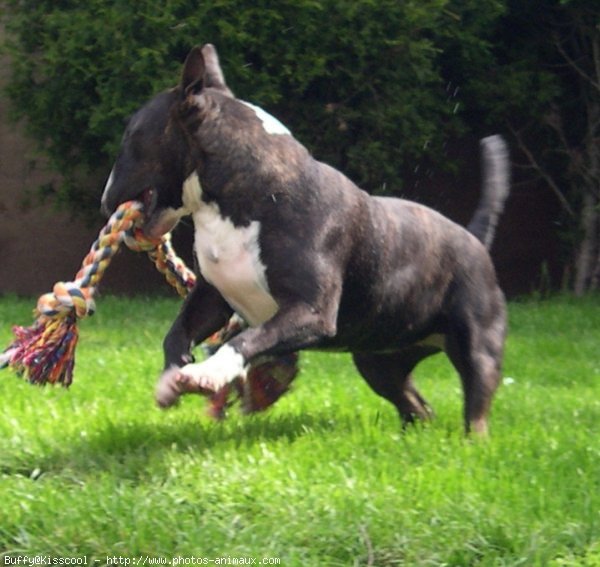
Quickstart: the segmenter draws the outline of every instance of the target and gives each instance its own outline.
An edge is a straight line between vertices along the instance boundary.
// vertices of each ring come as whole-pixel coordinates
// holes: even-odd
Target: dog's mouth
[[[158,206],[158,194],[155,189],[148,187],[140,194],[140,199],[143,205],[144,220],[142,228],[145,235],[150,238],[159,238],[173,229],[181,217],[175,213],[174,209],[168,208],[163,208]]]
[[[157,195],[155,190],[149,187],[142,192],[141,197],[141,201],[143,205],[144,209],[144,214],[147,220],[152,216],[156,207],[157,201]]]
[[[139,199],[143,205],[143,210],[144,218],[142,228],[145,235],[151,238],[157,238],[169,231],[162,232],[162,228],[159,221],[160,215],[160,210],[157,210],[157,191],[149,186],[141,192]]]

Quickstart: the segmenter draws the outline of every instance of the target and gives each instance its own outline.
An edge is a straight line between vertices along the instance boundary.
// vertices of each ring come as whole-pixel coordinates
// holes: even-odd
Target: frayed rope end
[[[67,388],[72,382],[75,359],[75,350],[78,340],[77,319],[92,315],[95,310],[95,303],[93,298],[95,286],[116,251],[121,240],[140,214],[140,205],[131,201],[121,206],[111,218],[94,243],[74,281],[70,282],[56,282],[52,292],[42,295],[38,300],[35,312],[37,319],[31,327],[14,326],[13,331],[16,338],[0,356],[0,368],[9,367],[19,375],[33,384],[43,385],[60,383]]]
[[[241,408],[244,414],[251,414],[264,411],[274,404],[279,398],[290,391],[290,385],[297,375],[299,370],[298,363],[298,352],[277,357],[267,357],[251,366],[245,380],[238,379],[210,396],[210,404],[208,408],[208,416],[221,421],[226,415],[227,409],[237,401],[241,401]]]
[[[78,330],[76,324],[76,318],[72,315],[68,315],[58,318],[52,318],[42,315],[29,327],[14,326],[13,331],[16,339],[0,356],[0,368],[9,367],[20,376],[32,383],[37,385],[54,384],[59,383],[66,387],[72,383],[73,377],[75,350],[78,339]]]

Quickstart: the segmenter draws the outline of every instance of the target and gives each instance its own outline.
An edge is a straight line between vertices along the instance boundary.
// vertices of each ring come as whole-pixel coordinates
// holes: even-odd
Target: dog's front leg
[[[335,316],[337,309],[337,301],[326,310],[317,309],[305,303],[299,303],[280,310],[268,321],[257,327],[246,329],[219,348],[215,354],[204,362],[188,364],[179,370],[171,377],[183,391],[207,392],[216,392],[237,378],[244,378],[248,364],[259,356],[287,354],[305,348],[318,345],[322,340],[335,336],[336,332]]]
[[[215,288],[199,277],[196,285],[186,299],[178,316],[171,327],[164,340],[163,345],[165,365],[163,373],[158,383],[156,393],[156,400],[159,406],[168,407],[174,403],[184,390],[171,378],[176,369],[192,362],[191,347],[201,342],[226,325],[233,312],[230,307]]]

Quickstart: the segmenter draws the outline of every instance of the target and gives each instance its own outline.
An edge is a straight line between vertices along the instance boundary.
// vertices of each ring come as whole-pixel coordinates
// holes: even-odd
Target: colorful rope
[[[95,310],[94,294],[98,283],[122,243],[134,251],[145,251],[168,281],[183,298],[195,286],[196,276],[177,255],[172,245],[170,233],[158,239],[148,239],[139,226],[143,219],[143,205],[136,201],[129,201],[121,205],[103,228],[82,263],[82,267],[71,282],[59,282],[54,285],[53,292],[40,296],[34,314],[38,317],[31,327],[14,326],[13,331],[16,338],[0,356],[0,368],[9,367],[33,384],[60,383],[66,387],[72,383],[75,360],[75,350],[78,339],[77,319],[93,314]],[[271,405],[286,391],[297,373],[297,354],[269,360],[250,367],[245,385],[237,383],[214,394],[210,413],[216,417],[223,417],[226,406],[230,405],[229,396],[233,393],[241,398],[244,409],[249,412],[262,410]],[[232,324],[218,334],[212,341],[213,348],[240,330]]]
[[[18,374],[35,384],[58,383],[68,386],[72,383],[75,357],[75,349],[78,339],[77,319],[93,314],[95,310],[94,294],[98,283],[120,245],[126,238],[130,238],[136,224],[142,217],[142,205],[136,202],[128,202],[120,207],[101,231],[82,263],[82,267],[71,282],[59,282],[55,284],[52,292],[42,295],[38,300],[35,312],[37,319],[31,327],[14,327],[15,340],[0,357],[0,367],[9,366]],[[140,238],[139,246],[145,246],[149,249],[156,248],[158,242]]]

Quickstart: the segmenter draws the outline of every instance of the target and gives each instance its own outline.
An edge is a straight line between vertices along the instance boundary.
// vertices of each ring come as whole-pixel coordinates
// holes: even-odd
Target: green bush
[[[31,135],[39,141],[54,168],[65,176],[61,187],[54,187],[57,199],[78,210],[96,210],[101,185],[91,188],[81,181],[94,173],[107,173],[115,154],[126,117],[154,93],[176,83],[182,59],[193,45],[211,41],[217,46],[229,85],[239,97],[258,103],[283,120],[318,158],[342,169],[360,185],[373,192],[399,192],[402,187],[402,174],[417,161],[439,154],[444,141],[460,127],[455,105],[446,89],[447,81],[440,69],[444,46],[476,37],[498,14],[498,1],[486,0],[469,9],[470,2],[373,0],[295,0],[271,1],[215,0],[207,3],[188,0],[148,1],[90,0],[85,3],[73,0],[8,0],[5,18],[9,50],[13,57],[12,82],[8,91],[18,118],[25,118]],[[484,40],[470,42],[485,52]]]

